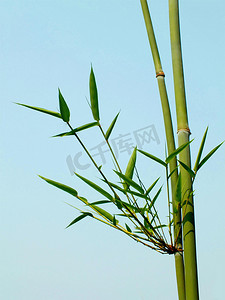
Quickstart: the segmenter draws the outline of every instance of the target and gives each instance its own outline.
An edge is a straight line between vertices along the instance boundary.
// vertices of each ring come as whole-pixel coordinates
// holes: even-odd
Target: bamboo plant
[[[18,103],[23,106],[60,119],[68,125],[69,131],[55,135],[54,137],[74,137],[86,153],[102,179],[100,185],[91,180],[76,173],[77,177],[105,199],[97,201],[90,201],[84,197],[74,188],[47,178],[39,176],[48,183],[68,193],[85,205],[82,209],[69,203],[80,213],[67,227],[71,226],[85,218],[92,218],[110,227],[120,231],[136,241],[162,254],[174,255],[175,261],[178,296],[179,300],[199,300],[194,217],[193,186],[198,171],[222,144],[218,145],[202,159],[202,155],[208,131],[207,127],[202,139],[193,170],[190,161],[190,132],[188,121],[184,82],[180,34],[178,0],[169,0],[170,33],[176,106],[178,141],[177,148],[173,129],[173,125],[165,81],[165,74],[162,68],[159,52],[148,6],[147,0],[140,0],[155,68],[163,114],[167,149],[165,158],[160,158],[135,147],[124,171],[122,169],[110,144],[110,137],[117,122],[119,114],[115,116],[107,130],[103,128],[99,110],[98,92],[95,75],[92,66],[89,79],[90,103],[93,119],[90,123],[73,127],[70,122],[70,110],[60,90],[58,90],[59,100],[59,113],[42,108]],[[115,167],[113,173],[120,182],[115,183],[105,175],[103,168],[93,158],[80,136],[80,132],[86,130],[92,130],[98,128],[110,151]],[[142,155],[160,165],[165,171],[167,198],[164,202],[168,209],[168,223],[164,222],[157,208],[157,200],[161,197],[162,185],[158,186],[161,178],[157,178],[146,186],[140,177],[136,163],[137,155]]]

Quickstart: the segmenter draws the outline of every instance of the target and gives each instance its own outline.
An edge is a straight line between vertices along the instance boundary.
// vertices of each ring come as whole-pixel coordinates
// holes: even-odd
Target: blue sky
[[[89,96],[88,83],[91,62],[94,68],[99,91],[100,111],[103,125],[106,129],[118,111],[122,110],[113,137],[127,134],[135,144],[134,132],[153,125],[160,142],[152,141],[144,145],[146,151],[163,157],[165,140],[160,103],[154,71],[139,1],[130,0],[118,1],[89,0],[63,1],[6,1],[0,2],[0,76],[2,108],[0,112],[1,132],[1,189],[2,193],[0,215],[1,257],[0,292],[3,299],[10,300],[47,300],[75,299],[90,300],[117,299],[122,300],[177,299],[173,257],[157,254],[122,235],[91,220],[85,220],[75,226],[65,230],[70,221],[77,216],[77,212],[63,202],[77,203],[72,197],[48,185],[37,177],[37,173],[75,187],[88,197],[93,197],[91,191],[70,173],[67,163],[68,156],[74,158],[81,150],[78,144],[71,138],[54,139],[49,137],[67,130],[66,126],[59,120],[16,106],[13,102],[20,102],[53,110],[58,110],[58,90],[59,86],[71,110],[71,123],[75,127],[93,120],[85,98]],[[225,84],[224,0],[190,1],[181,2],[181,22],[183,54],[190,127],[194,141],[192,145],[192,161],[196,156],[198,147],[205,129],[209,124],[209,130],[205,153],[225,139]],[[199,173],[195,187],[195,201],[200,292],[201,298],[207,300],[220,300],[223,294],[224,260],[221,256],[225,248],[223,191],[225,172],[224,145]],[[168,23],[168,4],[166,0],[150,1],[150,8],[158,42],[170,100],[173,117],[175,117]],[[147,185],[159,176],[163,176],[162,170],[155,165],[139,159],[139,168]],[[100,136],[93,128],[81,135],[90,149],[101,143]],[[98,180],[94,168],[78,170],[82,175]],[[128,152],[120,152],[118,157],[124,168],[129,158]],[[106,154],[105,172],[110,176],[111,161]],[[161,199],[160,206],[163,216],[165,199]],[[82,156],[82,163],[87,164],[86,158]]]

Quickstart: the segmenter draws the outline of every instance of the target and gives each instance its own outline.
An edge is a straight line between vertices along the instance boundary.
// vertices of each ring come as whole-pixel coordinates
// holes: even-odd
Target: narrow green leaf
[[[55,117],[61,118],[62,120],[62,117],[60,113],[51,111],[38,107],[34,107],[32,106],[19,103],[15,103],[15,104],[23,106],[31,109],[34,110],[47,114],[51,115]]]
[[[125,223],[126,228],[128,232],[132,233],[132,231],[129,226]]]
[[[153,224],[153,223],[155,219],[158,215],[157,210],[156,212],[153,216],[150,223]]]
[[[115,216],[113,216],[113,220],[112,221],[113,225],[115,225],[116,226],[118,221],[116,220]]]
[[[116,203],[117,208],[121,210],[123,207],[121,200],[120,200],[116,198],[115,201],[115,205]]]
[[[113,202],[114,202],[114,198],[106,191],[96,184],[89,180],[83,177],[76,173],[75,173],[78,177],[94,189],[100,193],[108,199]]]
[[[133,177],[134,170],[136,162],[136,159],[137,147],[135,147],[132,153],[126,169],[125,174],[126,177],[132,179]]]
[[[116,122],[119,115],[119,113],[118,113],[112,122],[107,131],[105,135],[105,139],[108,140],[110,135],[111,135],[111,133],[114,127]]]
[[[86,204],[89,205],[98,205],[102,204],[111,203],[111,201],[105,200],[100,200],[102,201],[97,201],[90,203]]]
[[[181,174],[180,172],[178,176],[176,188],[175,199],[177,203],[181,203],[182,196],[181,191],[182,188],[181,183]]]
[[[193,179],[195,176],[195,174],[193,170],[190,169],[192,168],[190,168],[185,164],[182,162],[178,160],[178,161],[185,170],[186,168],[186,170],[191,176]]]
[[[138,150],[139,152],[151,159],[159,163],[165,167],[167,166],[167,164],[159,158],[148,153],[144,151],[140,150]]]
[[[203,150],[205,143],[207,135],[208,129],[208,127],[207,127],[202,139],[199,150],[196,160],[195,165],[193,169],[196,173],[197,172],[199,164]]]
[[[141,194],[137,192],[129,190],[130,189],[124,189],[125,192],[132,195],[145,199],[148,199],[148,196],[145,194]]]
[[[60,137],[74,135],[74,133],[76,133],[83,130],[93,127],[99,124],[96,122],[91,122],[93,123],[89,123],[76,128],[71,131],[62,133],[54,136],[52,137]]]
[[[176,166],[170,174],[169,173],[168,180],[178,168],[178,166]]]
[[[122,217],[133,218],[133,215],[129,214],[115,214],[118,216]]]
[[[221,143],[208,153],[202,160],[199,164],[197,170],[198,171],[205,163],[220,147],[224,142]]]
[[[150,222],[149,223],[147,219],[144,219],[144,224],[145,228],[149,229],[153,229],[153,227]]]
[[[167,157],[165,161],[167,164],[176,156],[191,143],[193,140],[190,141],[186,143],[185,143],[179,147]]]
[[[83,214],[79,216],[70,223],[66,228],[67,228],[76,223],[84,218],[88,216],[92,217],[94,216],[90,213],[83,213]]]
[[[61,115],[64,122],[69,122],[70,118],[70,112],[66,102],[62,94],[61,93],[60,89],[58,89],[59,95],[59,106]]]
[[[65,191],[73,196],[77,197],[78,194],[76,190],[68,186],[58,182],[48,179],[39,175],[40,178],[44,180],[48,183],[64,191]]]
[[[135,206],[126,202],[122,201],[121,202],[122,204],[125,209],[127,209],[127,208],[133,212],[133,213],[138,212],[139,212],[139,209]]]
[[[92,66],[91,69],[89,81],[90,96],[91,106],[92,113],[95,120],[98,121],[100,120],[99,114],[98,99],[98,94],[96,82],[95,77]]]
[[[146,194],[141,194],[137,192],[129,190],[126,188],[124,189],[117,185],[113,183],[108,181],[108,182],[110,185],[124,194],[128,193],[134,195],[138,197],[144,198],[144,199],[148,198]],[[104,179],[103,181],[105,182]]]
[[[90,202],[89,205],[91,207],[95,210],[101,215],[103,216],[110,221],[113,222],[113,218],[114,218],[110,213],[103,209],[99,207],[94,205],[90,205]]]
[[[148,211],[152,210],[151,209],[154,205],[157,199],[161,192],[162,188],[161,186],[160,188],[157,192],[153,199],[150,203],[149,208],[148,206]]]
[[[157,178],[153,184],[149,187],[145,193],[145,195],[148,195],[154,187],[160,178],[161,177]]]
[[[154,227],[154,229],[158,229],[167,227],[167,225],[163,224],[161,225],[157,225],[159,226]]]
[[[136,189],[137,190],[142,194],[144,194],[144,191],[140,185],[139,185],[131,179],[125,175],[117,171],[115,171],[116,174],[125,181],[128,185],[129,187],[129,185]]]
[[[126,190],[117,185],[112,182],[108,181],[108,182],[110,185],[111,186],[116,189],[122,192],[122,193],[126,193]],[[101,181],[105,182],[107,181],[103,180]]]

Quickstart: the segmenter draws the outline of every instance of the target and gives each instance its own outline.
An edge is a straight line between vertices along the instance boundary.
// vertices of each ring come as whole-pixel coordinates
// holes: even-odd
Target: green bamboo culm
[[[184,251],[185,273],[186,300],[198,300],[199,298],[197,269],[196,248],[195,234],[194,213],[194,206],[192,192],[192,180],[190,174],[181,166],[182,189],[183,215],[183,237]],[[171,41],[171,46],[173,69],[174,85],[176,105],[177,124],[178,132],[178,140],[179,146],[189,141],[190,132],[188,124],[188,119],[186,101],[184,79],[183,68],[180,33],[179,10],[179,5],[178,0],[169,0],[170,37]],[[191,168],[190,153],[190,147],[188,146],[179,154],[179,160]]]
[[[169,156],[175,149],[175,145],[171,114],[169,104],[168,96],[165,83],[165,76],[162,67],[159,53],[155,36],[148,5],[146,0],[140,0],[143,14],[151,50],[155,68],[159,91],[160,95],[161,103],[163,114],[167,145],[168,152]],[[170,162],[170,172],[174,171],[171,177],[172,199],[173,204],[174,220],[174,240],[176,240],[176,248],[182,248],[182,231],[180,230],[181,222],[181,208],[177,207],[176,200],[176,189],[178,177],[177,166],[176,158],[174,157]],[[176,271],[177,285],[179,300],[185,300],[185,290],[184,267],[183,256],[182,252],[176,252],[175,255],[175,263]],[[176,212],[174,211],[176,206]]]

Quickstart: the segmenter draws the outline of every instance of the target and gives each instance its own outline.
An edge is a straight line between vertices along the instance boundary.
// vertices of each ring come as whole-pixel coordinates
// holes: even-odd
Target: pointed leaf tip
[[[84,177],[83,177],[80,175],[76,173],[74,174],[78,177],[94,189],[100,193],[108,199],[113,202],[114,202],[114,198],[106,191],[102,188],[96,184]]]
[[[224,141],[221,143],[209,152],[201,161],[198,166],[197,171],[206,163],[206,160],[207,162],[209,158],[220,148],[225,141]]]
[[[60,113],[52,111],[47,110],[43,108],[37,107],[32,106],[20,103],[16,103],[15,101],[15,104],[26,107],[27,108],[38,111],[42,113],[48,114],[62,119],[62,117]]]
[[[91,213],[85,212],[83,213],[72,221],[66,228],[66,229],[72,225],[83,219],[88,216],[93,217],[93,215]]]
[[[76,128],[71,131],[62,133],[54,136],[52,137],[61,137],[74,135],[76,133],[84,130],[98,125],[98,123],[96,122],[92,122]]]
[[[182,162],[183,161],[178,160],[178,161],[180,164],[191,176],[193,179],[195,177],[195,173],[189,166]]]
[[[166,163],[159,158],[153,155],[142,150],[138,149],[139,152],[151,159],[157,162],[165,167],[167,167],[167,163]]]
[[[66,102],[62,94],[61,93],[60,89],[58,89],[59,95],[59,106],[61,115],[64,122],[69,122],[70,118],[70,112]]]
[[[58,182],[52,180],[39,175],[38,175],[40,178],[44,180],[48,183],[68,193],[72,195],[73,196],[77,197],[78,194],[76,190],[68,186]]]
[[[200,161],[202,154],[206,139],[208,130],[208,127],[207,127],[203,136],[200,146],[198,154],[196,160],[195,165],[193,169],[195,172],[195,173],[197,172]]]
[[[132,153],[129,161],[125,172],[125,176],[126,176],[131,179],[133,178],[133,175],[136,162],[137,148],[138,147],[135,147]]]
[[[91,108],[93,116],[93,118],[97,121],[101,120],[100,119],[99,115],[98,98],[98,94],[96,82],[94,72],[92,67],[91,65],[91,69],[89,81],[90,98],[91,104]]]
[[[108,140],[110,135],[111,135],[111,133],[114,127],[116,122],[119,115],[119,113],[118,113],[115,118],[114,118],[107,131],[105,135],[105,139]]]
[[[117,171],[114,171],[118,176],[124,180],[123,186],[124,184],[125,188],[125,192],[126,191],[128,186],[131,186],[137,190],[142,194],[144,194],[144,191],[141,186],[125,175]]]
[[[182,151],[187,147],[188,147],[188,146],[193,140],[192,138],[192,140],[188,142],[183,144],[183,145],[180,146],[176,149],[166,158],[165,162],[168,163]]]

